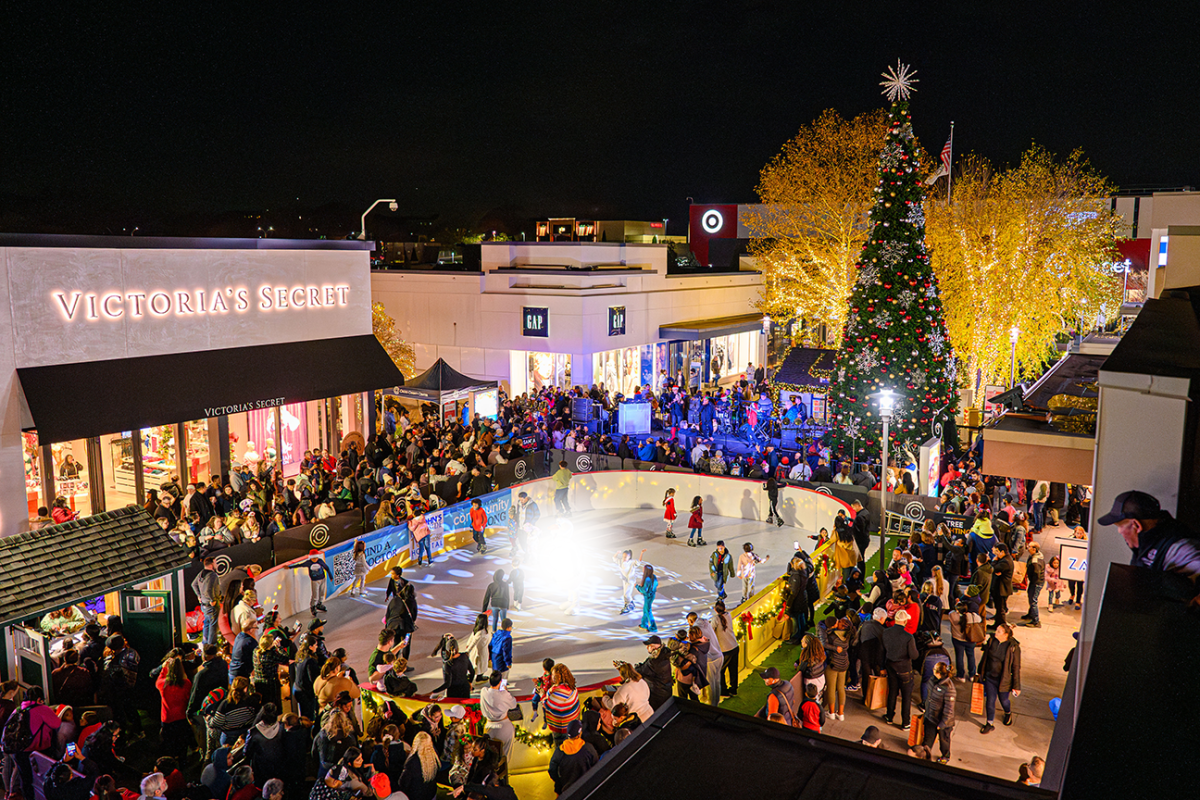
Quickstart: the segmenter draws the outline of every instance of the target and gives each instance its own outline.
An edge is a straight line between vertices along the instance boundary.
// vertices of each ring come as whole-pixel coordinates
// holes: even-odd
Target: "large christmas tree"
[[[856,446],[860,457],[878,458],[883,426],[875,393],[888,389],[898,397],[890,426],[890,447],[914,452],[934,434],[935,423],[952,418],[958,403],[955,361],[943,316],[943,308],[925,244],[924,190],[907,101],[915,79],[906,65],[884,72],[885,93],[892,102],[886,139],[879,160],[879,176],[868,236],[861,252],[850,297],[848,314],[829,397],[832,449],[849,455]]]

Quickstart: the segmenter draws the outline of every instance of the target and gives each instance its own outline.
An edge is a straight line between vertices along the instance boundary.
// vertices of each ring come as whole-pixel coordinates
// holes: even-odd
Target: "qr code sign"
[[[334,584],[338,585],[349,582],[353,579],[353,566],[354,560],[351,552],[345,552],[334,556],[332,565],[333,579]]]

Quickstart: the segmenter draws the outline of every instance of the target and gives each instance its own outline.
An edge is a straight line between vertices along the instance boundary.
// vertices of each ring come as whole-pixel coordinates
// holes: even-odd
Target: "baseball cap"
[[[895,622],[899,625],[904,625],[911,620],[908,612],[902,609],[895,612]]]
[[[570,722],[567,727],[567,734],[569,738],[576,738],[582,735],[583,727],[581,720],[575,719]]]
[[[1111,511],[1107,514],[1099,518],[1098,522],[1102,525],[1113,525],[1121,521],[1132,519],[1148,519],[1157,518],[1161,512],[1159,501],[1153,496],[1144,492],[1134,490],[1121,493],[1115,498]]]
[[[446,715],[451,718],[457,720],[463,719],[466,715],[466,708],[460,704],[455,704],[445,711]]]
[[[779,670],[775,667],[770,667],[762,672],[761,676],[764,680],[773,679],[779,679],[780,675]]]
[[[650,635],[647,639],[643,641],[643,645],[661,645],[663,640],[657,635]]]
[[[372,777],[370,783],[375,792],[376,797],[386,798],[392,794],[390,779],[385,773],[379,772]]]
[[[320,550],[318,549],[310,549],[309,554],[310,555],[318,555],[320,554]]]
[[[881,735],[879,730],[876,726],[872,725],[866,728],[861,738],[861,741],[873,744],[881,740]]]

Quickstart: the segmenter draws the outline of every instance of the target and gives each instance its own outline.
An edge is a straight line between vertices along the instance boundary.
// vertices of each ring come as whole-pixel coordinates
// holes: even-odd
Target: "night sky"
[[[486,4],[388,2],[370,5],[245,3],[216,13],[205,4],[145,4],[148,14],[111,10],[112,4],[5,3],[0,99],[0,230],[115,232],[136,224],[148,233],[172,232],[225,212],[334,208],[345,232],[357,227],[357,214],[376,197],[398,197],[402,215],[436,215],[438,223],[493,227],[499,221],[559,215],[672,220],[671,233],[682,233],[688,196],[699,202],[752,202],[759,169],[796,130],[829,106],[851,116],[882,105],[878,74],[899,57],[918,69],[913,121],[926,149],[937,152],[955,120],[957,154],[973,150],[998,162],[1011,162],[1034,140],[1060,154],[1081,146],[1098,168],[1123,188],[1200,185],[1200,61],[1198,16],[1175,4],[1160,14],[1146,4],[1054,3],[958,4],[949,16],[932,3],[814,3],[680,0],[668,3]]]

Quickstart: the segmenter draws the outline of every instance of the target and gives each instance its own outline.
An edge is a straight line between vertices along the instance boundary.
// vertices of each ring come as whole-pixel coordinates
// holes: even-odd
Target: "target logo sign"
[[[311,546],[318,549],[327,546],[330,540],[330,530],[327,524],[319,523],[311,529],[309,539]]]
[[[233,566],[231,558],[227,555],[219,555],[214,558],[214,570],[218,576],[223,576],[229,573]]]
[[[578,456],[576,464],[576,469],[581,472],[590,472],[593,468],[593,464],[590,455],[585,454]]]
[[[919,521],[925,519],[925,507],[919,502],[915,501],[911,501],[906,505],[904,513],[906,517],[912,520]]]
[[[526,460],[518,460],[514,468],[515,477],[519,480],[523,480],[526,476],[528,471],[528,466]]]
[[[723,228],[725,223],[724,216],[718,209],[707,209],[701,216],[700,222],[703,230],[707,233],[712,234],[716,234]]]

